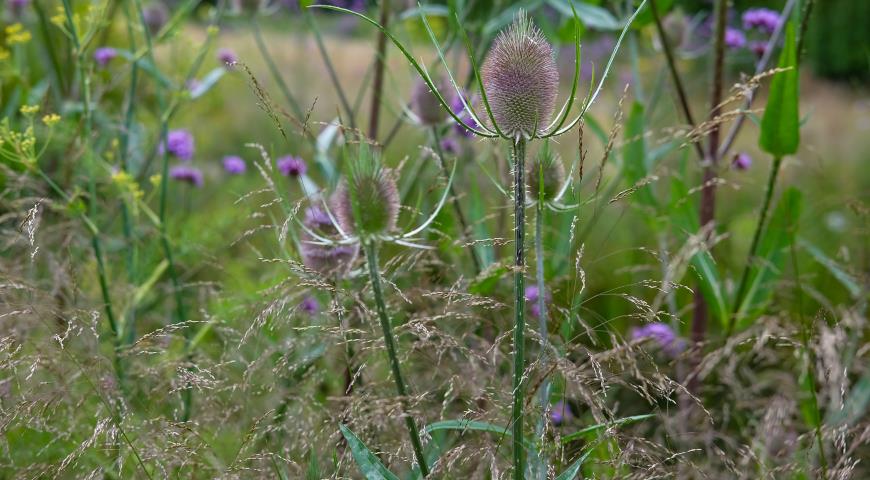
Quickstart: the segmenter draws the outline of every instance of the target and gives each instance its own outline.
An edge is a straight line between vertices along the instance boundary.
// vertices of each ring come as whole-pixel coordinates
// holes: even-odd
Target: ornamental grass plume
[[[544,131],[554,112],[559,82],[559,75],[552,48],[541,32],[528,17],[522,9],[509,28],[499,33],[481,69],[481,78],[495,124],[489,126],[498,128],[508,137],[516,139],[529,139]]]

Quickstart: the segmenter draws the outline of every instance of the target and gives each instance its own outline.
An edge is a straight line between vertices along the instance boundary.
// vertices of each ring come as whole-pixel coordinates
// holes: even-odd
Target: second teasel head
[[[545,202],[554,200],[558,195],[565,181],[566,176],[564,167],[560,156],[550,148],[549,142],[545,142],[539,152],[532,160],[528,162],[526,176],[529,189],[529,199],[534,202],[541,200]]]
[[[411,109],[422,125],[431,126],[440,124],[446,120],[448,115],[436,95],[424,81],[418,80],[415,84],[411,93],[411,99],[410,103]],[[434,83],[437,89],[441,92],[449,91],[450,85],[443,77],[434,81]]]
[[[481,77],[484,89],[495,123],[492,127],[497,127],[503,135],[515,140],[532,138],[546,130],[555,109],[559,76],[551,45],[524,12],[520,11],[512,25],[498,35],[481,68]]]
[[[379,154],[371,150],[368,145],[362,144],[355,153],[356,158],[352,160],[347,177],[340,182],[332,198],[332,208],[340,226],[346,233],[364,237],[384,234],[395,229],[400,207],[398,188],[392,170],[383,167]]]

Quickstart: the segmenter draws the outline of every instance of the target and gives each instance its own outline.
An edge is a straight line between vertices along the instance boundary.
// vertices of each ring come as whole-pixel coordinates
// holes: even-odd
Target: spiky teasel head
[[[546,129],[554,111],[558,89],[558,71],[551,46],[540,31],[522,9],[517,15],[512,25],[498,35],[481,68],[481,79],[496,125],[504,135],[515,140],[532,138]]]
[[[437,97],[423,80],[419,79],[414,86],[411,95],[411,108],[422,124],[428,126],[438,125],[446,120],[447,114]],[[435,80],[434,84],[440,92],[445,92],[449,91],[450,84],[443,78]]]
[[[549,142],[545,142],[536,156],[527,165],[527,178],[530,196],[528,197],[533,201],[551,201],[557,196],[565,180],[565,170],[559,155],[550,148]]]
[[[399,194],[392,171],[383,167],[378,154],[374,152],[365,144],[361,144],[355,159],[351,164],[347,178],[341,181],[332,198],[333,209],[340,226],[347,233],[364,237],[385,233],[395,228],[399,211]]]

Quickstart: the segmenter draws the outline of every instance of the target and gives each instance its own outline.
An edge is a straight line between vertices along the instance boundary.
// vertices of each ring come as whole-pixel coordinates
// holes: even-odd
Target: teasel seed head
[[[540,199],[547,201],[553,200],[558,194],[565,180],[565,170],[559,154],[550,149],[548,141],[546,142],[535,157],[527,164],[527,180],[529,188],[529,198],[533,201],[537,201]],[[539,188],[543,185],[543,189]]]
[[[360,146],[358,157],[351,165],[348,177],[340,182],[332,198],[332,203],[336,218],[345,233],[358,235],[363,237],[385,233],[395,228],[399,212],[399,195],[393,172],[383,167],[377,154],[371,151],[366,144]]]
[[[554,112],[558,87],[558,69],[555,62],[552,48],[541,32],[528,17],[522,9],[517,15],[512,25],[498,35],[481,69],[482,82],[496,124],[503,134],[515,140],[532,138],[546,128]],[[486,114],[486,122],[490,121]]]
[[[445,121],[447,117],[447,113],[444,109],[436,96],[422,79],[418,79],[413,88],[410,102],[412,110],[423,125],[430,126],[437,125]],[[450,85],[443,77],[433,82],[437,89],[441,92],[449,92]]]

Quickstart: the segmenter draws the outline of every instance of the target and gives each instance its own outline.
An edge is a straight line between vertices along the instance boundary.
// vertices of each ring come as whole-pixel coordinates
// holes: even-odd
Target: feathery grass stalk
[[[378,35],[374,77],[372,89],[372,94],[369,124],[369,138],[377,142],[379,120],[380,120],[381,99],[383,88],[385,68],[386,64],[387,36],[384,31],[380,31]],[[390,12],[391,0],[381,0],[380,17],[379,22],[383,29],[387,29],[390,16]]]
[[[525,183],[524,179],[526,144],[526,140],[520,139],[513,143],[514,171],[515,255],[514,273],[515,305],[513,377],[512,421],[513,425],[512,445],[513,451],[514,479],[520,480],[524,479],[526,460],[523,444],[524,434],[523,413],[524,393],[523,389],[525,341],[524,337],[525,321],[525,281],[524,277],[525,271],[524,243],[525,237]]]
[[[736,316],[742,301],[752,264],[755,258],[763,229],[768,217],[769,210],[779,171],[781,166],[782,158],[777,155],[774,159],[767,185],[763,205],[756,226],[748,255],[744,267],[738,287],[733,310],[734,314],[729,323],[728,333],[730,334],[734,327],[737,320]]]
[[[395,342],[389,317],[386,308],[381,287],[381,281],[378,264],[377,249],[374,240],[365,240],[363,244],[369,276],[385,343],[388,355],[393,378],[403,411],[405,423],[408,430],[413,449],[423,477],[428,476],[429,471],[423,451],[422,444],[417,426],[407,411],[407,389],[401,374],[400,365],[396,351]]]
[[[450,183],[450,188],[451,202],[453,205],[460,223],[461,231],[460,237],[466,245],[474,266],[475,274],[479,274],[482,270],[480,262],[476,255],[474,243],[468,238],[469,232],[469,226],[458,199],[454,184]],[[450,178],[450,171],[445,161],[442,147],[441,146],[441,136],[436,125],[431,127],[434,146],[438,159],[439,163],[446,180]]]
[[[277,84],[285,99],[299,120],[305,119],[305,114],[296,100],[291,93],[286,83],[281,74],[280,70],[275,63],[262,37],[262,33],[256,20],[251,20],[251,27],[258,50],[266,63],[273,78]]]

